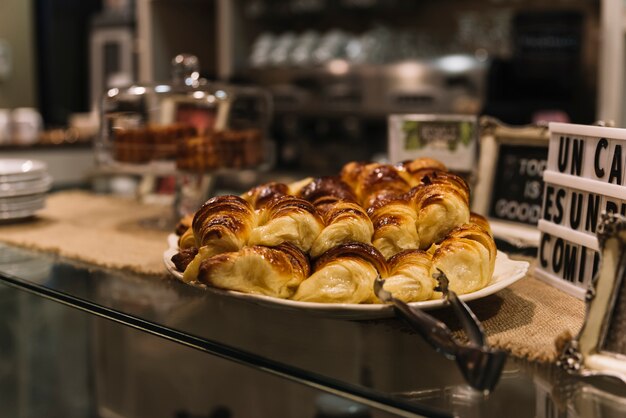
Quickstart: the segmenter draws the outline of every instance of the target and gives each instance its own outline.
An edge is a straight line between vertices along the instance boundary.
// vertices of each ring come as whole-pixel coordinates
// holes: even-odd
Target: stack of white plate
[[[36,160],[14,159],[4,159],[0,158],[0,220],[17,219],[27,217],[33,215],[37,210],[42,209],[45,205],[46,194],[50,189],[52,180],[47,171],[47,167],[45,163]]]

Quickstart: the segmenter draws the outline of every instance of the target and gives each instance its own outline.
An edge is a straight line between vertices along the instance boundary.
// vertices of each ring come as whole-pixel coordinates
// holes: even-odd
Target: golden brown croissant
[[[336,247],[323,254],[315,263],[314,273],[301,283],[293,298],[294,300],[311,302],[330,303],[374,303],[378,301],[373,292],[373,281],[379,274],[385,278],[387,274],[387,267],[383,256],[372,246],[361,243],[351,243]]]
[[[300,190],[298,196],[312,203],[321,198],[332,197],[336,198],[338,200],[347,200],[356,202],[356,197],[348,184],[347,184],[337,176],[327,176],[315,179],[302,188]]]
[[[413,187],[420,184],[423,175],[430,171],[435,170],[447,171],[446,166],[440,161],[430,158],[416,158],[418,159],[404,161],[395,165],[395,167],[403,178]]]
[[[470,219],[469,223],[471,224],[475,224],[482,228],[484,230],[493,238],[493,234],[489,223],[487,219],[481,215],[477,214],[478,213],[471,212],[470,215]]]
[[[314,180],[312,177],[308,177],[303,179],[293,182],[288,185],[289,190],[288,194],[294,196],[298,196],[302,188],[304,187]]]
[[[180,236],[182,235],[191,227],[194,215],[192,214],[188,214],[181,218],[177,224],[176,227],[175,231],[176,235]]]
[[[343,166],[340,172],[340,180],[344,181],[355,193],[357,188],[361,174],[364,168],[371,163],[365,162],[358,162],[354,161],[348,163]]]
[[[372,244],[382,253],[385,258],[389,258],[401,251],[406,250],[419,248],[420,242],[417,230],[417,214],[411,203],[406,199],[399,199],[388,202],[383,202],[377,203],[370,207],[367,212],[371,219],[374,227],[374,233],[372,239]]]
[[[457,192],[463,196],[469,206],[470,200],[470,193],[468,184],[463,178],[451,172],[427,169],[420,172],[422,176],[420,179],[420,184],[426,185],[433,184],[442,184],[454,188]]]
[[[427,300],[432,297],[434,288],[436,283],[431,274],[432,259],[429,254],[420,250],[409,250],[398,253],[388,260],[389,276],[386,278],[383,286],[387,290],[395,297],[406,302],[414,302]]]
[[[373,205],[376,201],[386,201],[399,198],[410,190],[410,184],[402,177],[392,165],[372,163],[362,168],[355,191],[360,203],[364,208],[368,208]]]
[[[251,205],[240,197],[229,195],[210,198],[196,213],[193,220],[192,226],[198,247],[207,247],[211,249],[211,253],[216,254],[229,251],[237,251],[247,242],[251,231],[256,223],[256,215]]]
[[[180,249],[179,252],[172,256],[171,260],[179,272],[184,272],[187,268],[187,266],[191,263],[198,253],[198,249],[195,247],[184,249]]]
[[[441,242],[452,229],[468,222],[470,213],[468,200],[469,192],[465,183],[458,183],[458,175],[451,177],[439,176],[437,182],[427,182],[412,189],[409,195],[417,214],[417,228],[420,241],[419,249],[427,249],[434,243]]]
[[[293,244],[303,251],[308,252],[313,243],[324,228],[324,223],[312,204],[302,199],[292,196],[280,196],[268,203],[259,213],[258,224],[252,231],[248,241],[248,245],[276,246],[287,241]]]
[[[314,259],[332,248],[350,242],[358,242],[370,244],[372,235],[374,231],[372,223],[366,212],[356,203],[344,200],[336,200],[325,205],[323,212],[324,220],[326,225],[316,238],[311,247],[310,254]],[[326,201],[318,199],[317,204],[323,203]]]
[[[435,273],[440,270],[446,274],[451,289],[460,294],[469,293],[485,287],[492,279],[497,251],[494,240],[488,232],[477,224],[466,224],[452,230],[449,235],[434,252],[431,273]]]
[[[181,235],[178,241],[178,245],[180,249],[186,249],[194,247],[198,247],[196,241],[192,227],[189,227],[184,234]]]
[[[200,264],[203,260],[214,255],[226,252],[237,251],[247,243],[251,232],[256,223],[256,215],[250,204],[238,196],[226,195],[211,198],[196,212],[192,224],[193,234],[198,252],[194,259],[187,265],[183,275],[183,280],[187,282],[196,281]]]
[[[275,198],[289,194],[289,188],[286,184],[275,182],[270,182],[255,187],[244,193],[241,197],[249,203],[256,209],[260,209]]]
[[[198,280],[202,283],[219,288],[224,289],[283,298],[288,298],[292,296],[300,283],[310,275],[310,267],[308,259],[305,254],[296,247],[290,244],[282,244],[273,248],[261,246],[251,246],[245,247],[238,251],[219,254],[206,259],[202,262],[199,268]]]

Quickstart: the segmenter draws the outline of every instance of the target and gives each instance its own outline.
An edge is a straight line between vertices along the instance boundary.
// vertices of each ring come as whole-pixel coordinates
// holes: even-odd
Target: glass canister
[[[172,60],[172,82],[149,85],[133,85],[123,88],[111,88],[105,94],[102,103],[101,135],[96,147],[97,161],[101,164],[114,167],[161,172],[179,170],[191,172],[204,173],[226,168],[254,168],[269,160],[266,150],[266,135],[271,113],[271,102],[268,94],[261,89],[207,81],[199,77],[198,59],[192,55],[180,54]]]
[[[148,176],[169,176],[176,179],[175,196],[175,217],[191,213],[210,196],[215,173],[243,169],[268,169],[273,163],[271,142],[267,139],[268,126],[271,119],[271,97],[264,89],[248,86],[238,86],[215,82],[208,82],[200,77],[198,60],[194,55],[180,54],[172,60],[172,82],[147,85],[134,84],[123,88],[111,88],[105,93],[102,103],[100,136],[95,146],[96,160],[103,171],[112,174]]]

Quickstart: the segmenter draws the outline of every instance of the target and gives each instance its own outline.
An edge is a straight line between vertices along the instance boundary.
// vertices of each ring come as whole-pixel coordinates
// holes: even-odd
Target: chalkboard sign
[[[494,118],[485,116],[480,119],[480,155],[477,179],[472,206],[473,211],[488,217],[495,236],[499,238],[529,247],[538,247],[540,235],[535,227],[541,217],[541,209],[543,194],[543,172],[547,165],[548,147],[548,127],[539,125],[507,126]]]
[[[516,222],[532,225],[536,225],[541,216],[541,211],[543,192],[543,182],[542,175],[547,163],[547,147],[503,144],[499,147],[498,158],[489,213],[490,218]]]

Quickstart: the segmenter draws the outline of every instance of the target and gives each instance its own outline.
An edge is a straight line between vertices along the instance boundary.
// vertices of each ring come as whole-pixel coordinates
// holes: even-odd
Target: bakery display
[[[264,154],[261,131],[257,129],[210,131],[200,134],[194,126],[178,123],[166,125],[149,125],[145,127],[135,128],[114,129],[112,133],[112,149],[114,161],[132,164],[144,164],[153,161],[175,161],[177,169],[192,171],[206,171],[221,168],[247,168],[257,166],[263,162]]]
[[[185,281],[217,288],[304,302],[356,304],[380,303],[373,291],[374,280],[379,276],[385,280],[384,287],[404,302],[417,302],[438,298],[433,275],[442,270],[448,277],[451,289],[460,294],[472,293],[486,286],[492,281],[497,251],[487,220],[469,211],[469,188],[462,178],[446,170],[441,162],[424,158],[395,165],[353,162],[345,165],[338,176],[305,179],[291,184],[273,182],[256,186],[240,196],[228,195],[211,198],[190,218],[182,219],[177,227],[178,251],[171,259]]]

